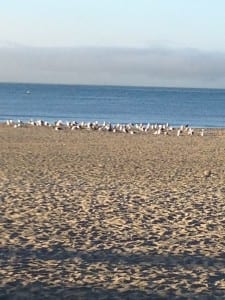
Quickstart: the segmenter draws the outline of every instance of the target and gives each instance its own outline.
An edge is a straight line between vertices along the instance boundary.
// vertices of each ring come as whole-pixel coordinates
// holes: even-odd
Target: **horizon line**
[[[66,86],[84,86],[103,87],[115,87],[134,88],[149,88],[174,89],[190,89],[215,90],[225,90],[225,88],[215,87],[200,87],[182,86],[174,86],[150,85],[136,85],[130,84],[132,85],[126,84],[127,85],[113,84],[107,84],[101,83],[103,84],[87,83],[58,83],[34,82],[30,81],[30,82],[10,81],[0,81],[0,84],[7,84],[30,85],[39,85]]]

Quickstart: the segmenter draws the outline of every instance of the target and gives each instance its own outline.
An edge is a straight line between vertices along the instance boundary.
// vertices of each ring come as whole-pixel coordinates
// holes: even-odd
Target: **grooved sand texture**
[[[55,131],[50,128],[7,128],[1,125],[0,130],[0,299],[225,299],[225,136],[223,132],[215,131],[208,136],[178,137],[174,136],[132,135],[82,131]]]

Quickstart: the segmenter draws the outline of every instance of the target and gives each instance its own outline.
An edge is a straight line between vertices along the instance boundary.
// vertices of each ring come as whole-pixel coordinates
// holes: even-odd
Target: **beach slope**
[[[0,126],[0,299],[207,299],[225,299],[225,262],[224,258],[225,234],[225,137],[223,131],[215,131],[207,136],[156,136],[148,134],[115,134],[106,132],[72,131],[55,131],[51,128],[15,128]]]

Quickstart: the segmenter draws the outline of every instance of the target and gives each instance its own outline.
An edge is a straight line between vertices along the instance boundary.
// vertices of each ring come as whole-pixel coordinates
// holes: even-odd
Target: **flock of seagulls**
[[[70,122],[64,122],[60,119],[52,124],[48,122],[42,120],[32,121],[32,120],[26,123],[20,120],[16,121],[11,120],[7,120],[6,125],[16,128],[32,126],[41,127],[51,127],[55,130],[64,130],[68,129],[73,130],[81,130],[83,129],[97,131],[102,131],[116,133],[125,133],[134,134],[142,132],[145,133],[151,133],[154,135],[169,135],[171,134],[179,136],[186,135],[192,136],[195,132],[193,128],[188,125],[182,125],[179,127],[174,127],[169,125],[168,123],[164,124],[152,124],[148,123],[148,124],[137,123],[121,124],[122,123],[114,124],[106,122],[100,123],[98,121],[92,122],[78,122],[74,121]],[[205,132],[203,128],[197,131],[197,135],[204,136]]]

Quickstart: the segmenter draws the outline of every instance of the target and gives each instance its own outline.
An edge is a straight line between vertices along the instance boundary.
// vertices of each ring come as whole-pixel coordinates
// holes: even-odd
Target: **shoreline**
[[[34,126],[15,128],[1,124],[0,129],[0,202],[1,206],[0,227],[0,297],[31,299],[76,299],[204,299],[223,299],[225,295],[225,265],[224,261],[225,217],[224,201],[225,193],[225,160],[224,156],[225,142],[225,130],[214,130],[209,134],[202,137],[198,135],[178,137],[174,134],[170,136],[147,134],[117,134],[95,130],[64,130],[56,131],[51,127]]]

